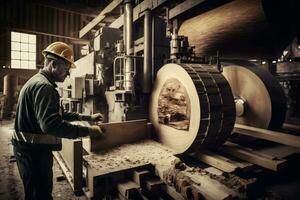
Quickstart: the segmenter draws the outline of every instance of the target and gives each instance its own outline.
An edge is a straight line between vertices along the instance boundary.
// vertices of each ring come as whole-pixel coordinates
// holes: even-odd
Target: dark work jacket
[[[70,124],[68,121],[74,121],[79,120],[79,114],[75,113],[62,112],[60,108],[59,97],[58,91],[54,88],[58,87],[53,80],[49,77],[45,71],[41,70],[41,71],[28,80],[22,88],[19,96],[16,113],[15,128],[16,133],[23,132],[33,134],[44,134],[61,138],[68,138],[73,139],[79,137],[83,137],[88,135],[88,128],[82,126]],[[36,144],[33,142],[27,142],[21,141],[13,137],[13,144],[16,145],[24,145],[23,146],[43,148],[51,150],[61,150],[61,143],[57,144]]]

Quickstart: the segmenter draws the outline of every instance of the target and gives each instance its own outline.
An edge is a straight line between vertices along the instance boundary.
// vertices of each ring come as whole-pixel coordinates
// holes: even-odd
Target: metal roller
[[[286,107],[286,99],[282,88],[278,81],[268,72],[262,68],[248,62],[242,61],[235,61],[235,64],[226,63],[224,64],[223,73],[230,85],[234,95],[236,106],[237,114],[236,123],[262,128],[275,130],[280,129],[285,119]]]
[[[220,72],[211,68],[213,66],[197,64],[167,64],[158,71],[151,98],[150,105],[150,119],[156,131],[158,140],[163,144],[173,149],[178,153],[183,153],[187,151],[194,151],[203,148],[216,148],[224,142],[230,135],[234,125],[235,119],[235,107],[233,97],[229,85]],[[222,91],[223,87],[226,90]]]

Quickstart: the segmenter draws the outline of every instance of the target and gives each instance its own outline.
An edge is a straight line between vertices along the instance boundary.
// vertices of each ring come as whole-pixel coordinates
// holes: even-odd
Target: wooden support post
[[[286,167],[287,161],[284,159],[276,158],[276,157],[265,154],[249,149],[240,146],[236,144],[230,142],[226,142],[223,146],[222,148],[222,152],[241,159],[246,161],[260,166],[274,171],[278,171],[284,167],[285,165]]]
[[[300,148],[300,136],[291,135],[275,131],[268,130],[254,127],[239,124],[235,124],[234,128],[234,132],[241,134],[250,136],[275,142],[277,143],[284,144],[290,146],[297,147],[295,148]]]

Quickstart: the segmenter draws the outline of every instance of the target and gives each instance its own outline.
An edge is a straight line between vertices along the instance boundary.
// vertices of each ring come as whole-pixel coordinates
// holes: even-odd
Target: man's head
[[[75,68],[75,65],[73,61],[73,52],[69,45],[66,44],[62,42],[55,42],[51,44],[41,53],[44,55],[45,59],[44,65],[44,69],[53,77],[54,81],[59,82],[63,82],[68,75],[70,74],[69,72],[70,68]]]

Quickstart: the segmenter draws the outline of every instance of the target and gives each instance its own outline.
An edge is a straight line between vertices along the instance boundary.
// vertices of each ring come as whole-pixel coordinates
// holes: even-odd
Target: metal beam
[[[144,0],[143,2],[134,7],[133,12],[133,22],[134,22],[138,19],[143,16],[143,12],[148,9],[150,10],[154,10],[156,8],[160,6],[164,3],[168,1],[166,0]],[[123,25],[124,19],[123,21],[124,16],[123,14],[111,24],[110,23],[109,27],[114,28],[121,28]]]
[[[92,29],[105,18],[105,15],[113,10],[120,5],[123,1],[124,0],[114,0],[106,7],[102,10],[100,14],[84,27],[80,30],[79,35],[80,39],[81,38]]]
[[[205,1],[207,0],[187,0],[183,2],[173,8],[169,10],[169,19],[172,19],[181,14],[187,11]]]
[[[67,39],[72,41],[72,43],[76,44],[80,44],[84,45],[89,44],[89,40],[82,39],[74,37],[72,37],[61,35],[54,34],[42,32],[29,30],[25,29],[14,28],[10,30],[15,31],[28,33],[40,35],[43,35],[55,37]]]
[[[55,4],[44,2],[46,3],[37,3],[37,5],[54,9],[67,12],[70,13],[72,13],[84,16],[92,17],[96,17],[98,15],[94,12],[89,11],[91,10],[87,11],[83,11],[83,10],[87,10],[88,9],[83,9],[81,10],[71,5],[67,5],[57,4],[57,1]],[[72,8],[73,7],[75,8]],[[87,13],[88,12],[90,13]]]

